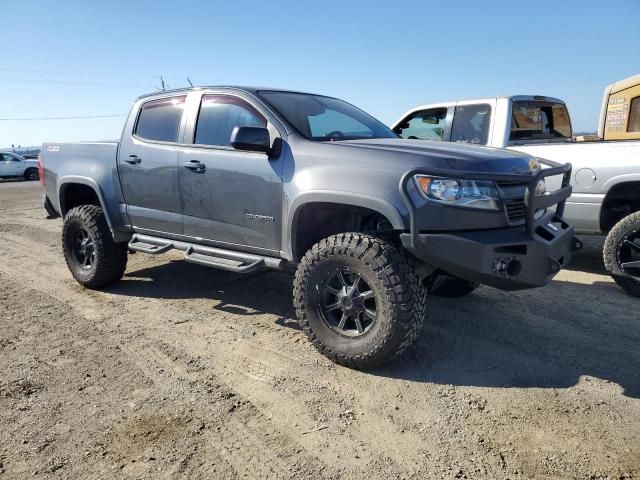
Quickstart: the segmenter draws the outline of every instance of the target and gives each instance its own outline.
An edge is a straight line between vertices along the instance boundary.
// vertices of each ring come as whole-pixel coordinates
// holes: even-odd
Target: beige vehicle
[[[635,140],[640,139],[640,75],[635,75],[607,86],[603,96],[597,140],[601,139],[608,140]]]

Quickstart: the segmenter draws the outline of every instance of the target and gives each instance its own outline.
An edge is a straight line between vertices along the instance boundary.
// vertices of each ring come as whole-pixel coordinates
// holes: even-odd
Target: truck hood
[[[332,142],[331,144],[354,150],[367,151],[372,162],[369,167],[394,170],[401,169],[427,167],[471,172],[494,173],[528,173],[538,166],[538,162],[532,162],[532,156],[514,151],[461,143],[385,138],[383,139],[372,139],[341,141]]]

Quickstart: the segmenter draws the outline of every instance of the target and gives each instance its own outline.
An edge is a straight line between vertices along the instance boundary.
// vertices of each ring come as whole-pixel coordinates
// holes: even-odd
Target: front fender
[[[360,193],[352,192],[344,192],[328,190],[315,190],[302,193],[296,196],[289,206],[287,218],[283,225],[283,253],[288,260],[294,260],[293,247],[296,243],[296,231],[295,226],[298,219],[298,215],[304,205],[311,203],[333,203],[341,205],[348,205],[366,208],[377,212],[385,217],[391,224],[394,230],[406,230],[407,226],[402,216],[396,207],[391,203],[381,198]]]

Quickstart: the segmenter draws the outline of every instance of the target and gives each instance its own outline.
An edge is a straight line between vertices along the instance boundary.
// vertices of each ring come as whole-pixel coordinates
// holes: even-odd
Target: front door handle
[[[200,162],[196,160],[189,160],[191,161],[186,161],[182,163],[183,167],[184,167],[198,173],[203,172],[205,171],[206,167],[205,165]]]
[[[141,158],[136,155],[130,155],[125,161],[130,164],[140,164],[142,160],[141,159]]]

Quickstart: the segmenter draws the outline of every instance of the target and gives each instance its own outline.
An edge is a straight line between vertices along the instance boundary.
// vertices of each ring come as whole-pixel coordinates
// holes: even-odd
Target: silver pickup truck
[[[87,288],[103,288],[123,277],[129,250],[158,255],[171,249],[183,250],[185,261],[243,274],[266,268],[295,270],[293,297],[300,326],[317,349],[338,363],[360,368],[379,366],[405,350],[418,335],[425,315],[425,294],[462,296],[482,284],[508,290],[543,286],[569,262],[576,243],[572,228],[562,217],[562,209],[572,190],[568,183],[572,166],[549,163],[547,169],[529,155],[468,145],[416,142],[399,139],[388,127],[352,105],[334,98],[297,92],[251,88],[215,87],[168,91],[140,97],[133,105],[119,142],[43,144],[40,160],[45,188],[44,205],[51,216],[64,216],[62,239],[65,258],[73,277]],[[545,192],[545,180],[558,177],[558,190]]]
[[[603,99],[599,129],[600,137],[574,140],[569,113],[564,102],[552,97],[523,95],[466,100],[423,105],[413,108],[404,114],[391,127],[401,138],[469,143],[519,151],[535,157],[561,162],[571,162],[573,166],[571,181],[573,193],[567,201],[564,216],[575,228],[578,234],[607,235],[603,253],[605,266],[616,282],[633,295],[640,296],[640,139],[640,102],[640,75],[608,86]],[[558,184],[547,183],[552,189]]]

